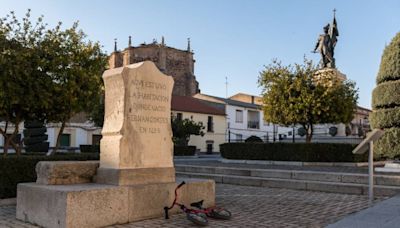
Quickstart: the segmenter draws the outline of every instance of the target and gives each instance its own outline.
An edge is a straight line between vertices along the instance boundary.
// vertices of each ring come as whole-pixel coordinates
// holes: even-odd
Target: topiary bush
[[[263,140],[259,137],[252,135],[254,136],[251,136],[246,139],[245,140],[246,143],[261,142],[263,142]]]
[[[346,136],[347,136],[351,135],[352,131],[350,127],[350,126],[347,125],[345,128],[345,132]]]
[[[337,127],[333,126],[329,128],[329,134],[333,137],[337,135],[338,131]]]
[[[24,126],[25,128],[23,132],[24,133],[24,137],[25,151],[29,153],[30,152],[47,152],[49,149],[48,135],[46,133],[47,129],[43,121],[25,121]]]
[[[375,153],[379,154],[382,157],[390,159],[400,158],[400,33],[398,33],[392,40],[390,44],[384,50],[381,60],[380,68],[376,79],[377,85],[372,94],[372,105],[373,111],[370,116],[370,123],[373,128],[385,129],[385,133],[383,137],[376,142],[375,147]]]
[[[301,137],[305,136],[307,132],[305,128],[304,127],[300,127],[298,130],[298,135],[302,136]]]

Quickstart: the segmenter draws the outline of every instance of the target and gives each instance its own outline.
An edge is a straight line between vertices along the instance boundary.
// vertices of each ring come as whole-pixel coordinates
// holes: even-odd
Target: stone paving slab
[[[335,222],[348,215],[362,210],[368,207],[368,200],[367,196],[305,191],[263,187],[240,186],[223,184],[216,184],[216,191],[217,192],[216,199],[217,205],[228,209],[232,212],[233,216],[232,220],[225,221],[209,219],[209,227],[272,227],[276,228],[283,227],[322,227]],[[195,227],[192,223],[187,220],[183,214],[173,215],[168,221],[162,218],[147,220],[129,224],[112,226],[108,228],[153,227]],[[0,228],[7,227],[14,228],[25,227],[30,228],[35,226],[23,223],[15,219],[15,205],[0,207]],[[378,202],[386,198],[379,198],[375,201]]]
[[[270,165],[262,164],[264,165],[256,164],[239,164],[223,163],[219,161],[213,160],[215,161],[204,161],[200,159],[196,160],[185,160],[183,159],[179,161],[175,160],[175,165],[181,165],[179,164],[186,165],[206,166],[221,167],[240,168],[263,169],[270,169],[285,170],[289,171],[292,170],[309,171],[332,172],[347,173],[351,173],[368,174],[368,167],[347,167],[325,166],[311,166],[277,165]],[[390,173],[382,173],[388,175]],[[376,174],[380,174],[377,171]]]
[[[335,223],[328,226],[327,228],[377,228],[375,227],[384,228],[391,228],[400,226],[400,195],[396,196],[381,202],[372,207],[349,216]]]

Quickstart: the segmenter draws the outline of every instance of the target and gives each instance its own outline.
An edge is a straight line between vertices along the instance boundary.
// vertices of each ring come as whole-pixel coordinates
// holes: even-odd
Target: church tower
[[[128,47],[121,52],[117,48],[117,44],[115,40],[114,52],[109,56],[109,63],[110,69],[148,60],[153,61],[159,69],[162,72],[173,77],[174,81],[173,95],[186,96],[191,96],[200,92],[198,83],[194,74],[194,65],[195,61],[193,57],[194,54],[190,47],[190,39],[188,39],[187,50],[180,50],[166,45],[164,37],[163,36],[160,44],[154,38],[151,44],[143,43],[135,47],[132,44],[132,38],[129,36]]]

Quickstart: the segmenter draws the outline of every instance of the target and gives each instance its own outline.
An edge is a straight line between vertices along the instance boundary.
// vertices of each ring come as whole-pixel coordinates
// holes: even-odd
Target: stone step
[[[213,179],[217,183],[231,184],[236,185],[253,186],[264,187],[283,188],[301,190],[317,191],[337,193],[364,195],[368,194],[368,184],[350,183],[330,182],[324,181],[302,180],[291,179],[275,178],[258,177],[244,176],[240,176],[220,174],[194,173],[177,171],[176,173],[177,177],[184,178],[196,178]],[[374,185],[374,196],[392,196],[400,193],[400,186],[392,186]]]
[[[274,178],[283,179],[304,180],[321,181],[325,182],[344,183],[364,184],[368,184],[368,174],[356,173],[331,172],[319,171],[291,170],[267,169],[236,168],[230,167],[194,166],[196,165],[175,165],[176,172],[185,172],[203,174],[217,174],[237,176],[251,177]],[[374,185],[393,186],[400,186],[400,176],[376,174],[378,175],[374,175]]]

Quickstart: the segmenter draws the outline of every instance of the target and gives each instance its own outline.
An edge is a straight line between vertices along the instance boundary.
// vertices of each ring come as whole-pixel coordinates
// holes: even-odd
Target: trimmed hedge
[[[82,144],[81,146],[80,144],[80,152],[85,153],[100,153],[100,145],[86,145]]]
[[[380,109],[376,110],[370,114],[370,124],[376,128],[387,128],[396,127],[400,126],[400,107],[398,107],[394,108]]]
[[[36,182],[36,174],[35,170],[36,164],[40,161],[49,161],[72,160],[99,160],[99,154],[65,154],[61,155],[57,154],[52,156],[38,155],[22,155],[18,157],[14,155],[9,155],[6,157],[0,157],[0,199],[7,198],[16,197],[17,184],[24,182]]]
[[[195,155],[196,147],[197,146],[176,146],[175,144],[174,149],[174,156],[193,156]]]
[[[384,134],[374,145],[374,153],[379,156],[386,159],[396,159],[400,158],[400,128],[388,128],[390,129],[386,129]]]
[[[373,90],[372,97],[372,106],[374,109],[384,107],[392,106],[396,105],[400,105],[400,81],[390,81],[377,85],[377,87]]]
[[[291,161],[312,162],[364,162],[368,161],[368,153],[359,155],[351,153],[356,145],[349,144],[329,143],[226,143],[220,145],[220,150],[222,158],[231,159],[258,160]]]
[[[388,46],[386,46],[384,52],[382,56],[380,67],[377,78],[377,84],[379,84],[386,81],[399,80],[400,78],[400,32],[396,34],[396,35]]]
[[[376,152],[382,157],[390,159],[399,158],[400,156],[400,147],[398,142],[400,141],[400,60],[400,31],[392,40],[390,44],[386,46],[382,57],[379,71],[377,77],[377,86],[373,92],[373,112],[370,117],[370,121],[372,128],[380,128],[385,130],[384,136],[376,142],[374,147]]]

